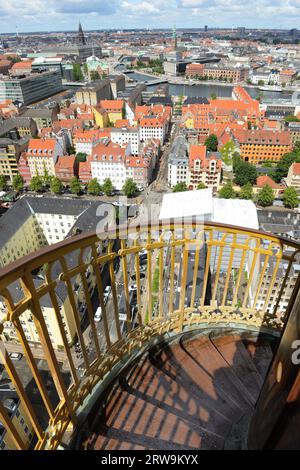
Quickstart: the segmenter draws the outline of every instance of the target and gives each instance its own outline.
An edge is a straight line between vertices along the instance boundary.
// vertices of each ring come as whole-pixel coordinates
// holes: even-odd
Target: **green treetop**
[[[266,184],[263,187],[259,192],[257,198],[257,200],[258,204],[264,207],[272,205],[274,200],[274,192],[270,186]]]
[[[286,189],[285,188],[283,195],[282,200],[283,198],[284,206],[293,209],[299,206],[299,202],[298,194],[295,188],[291,187],[290,187]]]

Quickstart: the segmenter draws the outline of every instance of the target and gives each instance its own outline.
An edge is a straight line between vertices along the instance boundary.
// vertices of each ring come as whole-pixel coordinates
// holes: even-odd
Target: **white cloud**
[[[85,29],[144,27],[161,27],[168,28],[175,24],[179,27],[198,27],[207,24],[217,27],[230,27],[238,25],[252,27],[284,27],[288,28],[297,27],[300,19],[300,0],[238,0],[0,0],[0,32],[14,31],[17,24],[19,31],[71,29],[77,28],[79,19]]]

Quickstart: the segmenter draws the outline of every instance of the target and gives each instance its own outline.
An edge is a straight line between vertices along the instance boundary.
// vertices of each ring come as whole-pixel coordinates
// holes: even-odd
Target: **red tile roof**
[[[123,107],[123,101],[121,100],[101,100],[100,102],[100,106],[107,111],[116,112],[121,112]]]
[[[28,145],[27,155],[36,156],[43,156],[52,157],[57,143],[55,139],[47,138],[43,139],[30,139]]]
[[[260,188],[267,184],[268,185],[273,189],[283,189],[283,186],[273,181],[270,177],[266,175],[262,175],[257,178],[257,181],[256,186]]]
[[[267,144],[276,145],[282,145],[287,146],[291,145],[291,134],[287,131],[283,131],[261,130],[253,130],[239,131],[235,130],[233,131],[235,138],[239,141],[237,142],[245,144],[250,143],[260,145],[262,144],[267,145]]]
[[[66,170],[70,170],[68,171],[73,172],[76,158],[74,155],[66,156],[60,156],[57,161],[55,165],[55,171]]]

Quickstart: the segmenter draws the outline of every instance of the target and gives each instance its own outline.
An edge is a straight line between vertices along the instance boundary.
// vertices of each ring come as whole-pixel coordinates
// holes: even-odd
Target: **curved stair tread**
[[[247,352],[250,356],[258,372],[264,381],[271,363],[273,357],[273,353],[271,348],[269,344],[265,341],[260,341],[256,344],[253,345],[252,341],[247,339],[245,341],[243,338],[243,343],[245,348]]]
[[[174,349],[164,349],[151,358],[151,362],[159,369],[171,376],[177,381],[181,380],[189,385],[190,393],[201,400],[204,391],[206,395],[206,399],[210,401],[212,407],[231,420],[238,419],[244,414],[245,410],[249,408],[249,405],[245,406],[240,406],[240,404],[229,395],[225,393],[223,388],[216,382],[213,374],[206,368],[192,360],[190,357],[181,347]],[[182,367],[183,363],[186,366]]]
[[[143,445],[143,442],[138,436],[151,440],[157,440],[175,445],[184,446],[188,449],[191,448],[222,448],[224,443],[224,439],[189,422],[185,419],[179,417],[173,413],[164,409],[158,407],[140,398],[134,396],[126,391],[122,390],[121,395],[121,400],[118,407],[110,406],[105,410],[105,417],[101,424],[108,428],[123,433],[128,436],[132,435],[130,442],[139,443]]]
[[[239,379],[251,394],[255,402],[257,401],[263,382],[263,380],[245,347],[240,338],[234,337],[231,342],[225,341],[221,338],[216,339],[212,339],[213,343],[217,349],[234,370],[234,372],[238,375]]]
[[[226,437],[230,430],[232,425],[231,419],[218,411],[216,402],[203,390],[198,390],[196,394],[191,393],[191,386],[190,382],[186,382],[179,377],[175,380],[160,369],[156,368],[146,359],[141,363],[137,364],[140,366],[137,373],[139,381],[134,380],[135,376],[128,375],[124,377],[124,386],[127,391],[132,394],[150,402],[156,406],[164,408],[179,416],[184,417],[190,422],[207,430],[215,433],[222,437]],[[223,406],[226,406],[225,400]]]
[[[196,338],[191,342],[183,337],[182,341],[182,345],[186,352],[190,354],[192,360],[200,366],[210,370],[214,377],[215,382],[225,394],[237,403],[242,409],[246,410],[253,409],[256,401],[244,385],[240,378],[217,349],[215,347],[211,341],[206,341],[201,337]]]
[[[232,448],[240,445],[246,431],[242,424],[250,420],[255,400],[263,381],[263,375],[272,354],[267,341],[262,341],[237,333],[232,333],[228,336],[206,335],[197,335],[193,332],[183,334],[179,340],[154,346],[124,369],[100,398],[98,415],[96,414],[89,437],[84,442],[85,449],[130,450],[146,449],[151,450],[187,450]]]

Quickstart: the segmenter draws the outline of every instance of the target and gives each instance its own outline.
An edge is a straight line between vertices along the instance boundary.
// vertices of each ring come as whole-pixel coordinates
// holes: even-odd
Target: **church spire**
[[[78,37],[78,44],[85,45],[86,43],[84,34],[82,28],[81,24],[79,21]]]

